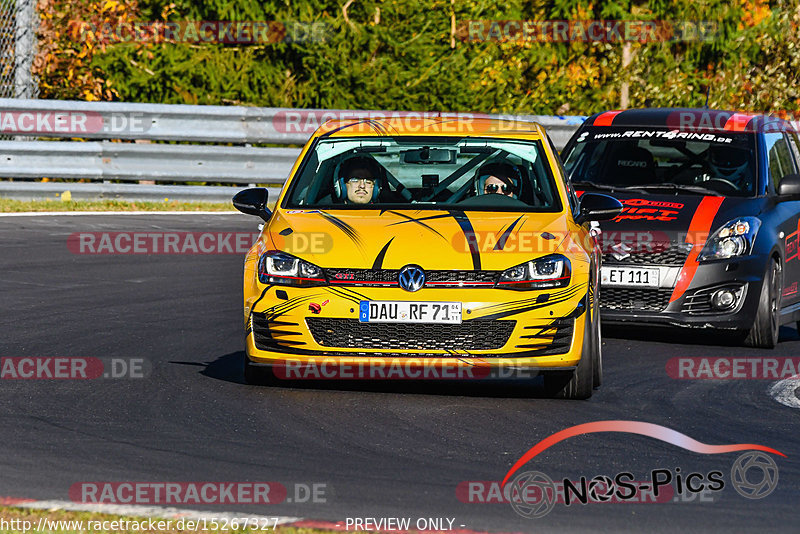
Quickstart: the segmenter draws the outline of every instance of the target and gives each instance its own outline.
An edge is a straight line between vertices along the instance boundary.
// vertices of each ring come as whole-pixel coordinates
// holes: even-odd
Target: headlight
[[[571,272],[571,265],[568,259],[562,255],[554,254],[518,265],[503,272],[498,283],[498,288],[521,290],[554,288],[567,286],[570,282]]]
[[[727,259],[733,257],[747,255],[751,253],[756,236],[761,224],[760,218],[752,217],[742,217],[730,221],[718,229],[708,240],[698,259],[699,261]]]
[[[304,286],[322,285],[327,283],[322,268],[284,252],[272,250],[263,254],[259,261],[258,275],[260,283],[269,284]]]

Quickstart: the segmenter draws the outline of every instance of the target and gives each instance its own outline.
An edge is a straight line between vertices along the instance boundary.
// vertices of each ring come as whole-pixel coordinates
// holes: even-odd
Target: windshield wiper
[[[619,186],[604,184],[598,184],[594,182],[588,181],[572,181],[572,186],[586,186],[600,190],[615,191],[628,191],[635,190],[638,188],[636,186],[628,187]]]
[[[654,190],[660,190],[673,191],[677,192],[682,191],[706,195],[719,196],[723,196],[720,192],[704,187],[695,185],[667,183],[661,184],[648,184],[631,187],[631,189]]]

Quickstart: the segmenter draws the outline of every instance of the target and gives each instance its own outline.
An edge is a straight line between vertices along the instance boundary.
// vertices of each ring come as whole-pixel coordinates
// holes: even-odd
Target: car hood
[[[708,235],[730,220],[740,216],[759,215],[763,207],[763,199],[757,199],[694,195],[653,195],[610,193],[602,192],[618,199],[623,205],[623,212],[614,219],[600,222],[603,244],[624,242],[635,247],[647,242],[666,243],[703,243]]]
[[[349,268],[398,269],[409,264],[418,264],[424,269],[461,270],[501,270],[555,251],[564,246],[568,225],[565,213],[508,213],[447,210],[280,210],[274,214],[263,237],[268,248],[282,250],[325,268]]]

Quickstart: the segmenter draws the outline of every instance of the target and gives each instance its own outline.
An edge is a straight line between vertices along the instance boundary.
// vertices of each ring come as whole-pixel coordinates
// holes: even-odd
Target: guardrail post
[[[35,11],[34,0],[16,0],[15,26],[14,81],[14,98],[30,99],[36,97],[36,92],[32,75],[32,67],[35,50],[35,32],[34,17]]]

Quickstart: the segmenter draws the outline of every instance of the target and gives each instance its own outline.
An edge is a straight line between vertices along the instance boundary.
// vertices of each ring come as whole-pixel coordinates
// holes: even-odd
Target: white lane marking
[[[239,215],[239,211],[70,211],[66,212],[16,212],[0,213],[0,217],[14,217],[53,216],[73,216],[96,215]]]
[[[776,382],[770,387],[769,392],[770,396],[779,403],[792,408],[800,408],[800,401],[795,392],[800,386],[800,375],[795,375],[795,376]]]
[[[79,511],[103,513],[127,516],[168,518],[204,519],[229,520],[236,518],[240,520],[247,518],[254,522],[259,521],[268,521],[268,525],[280,525],[297,522],[304,518],[284,516],[263,516],[246,513],[202,511],[167,507],[132,505],[121,505],[86,503],[76,503],[68,501],[48,500],[18,503],[9,506],[32,509]]]

